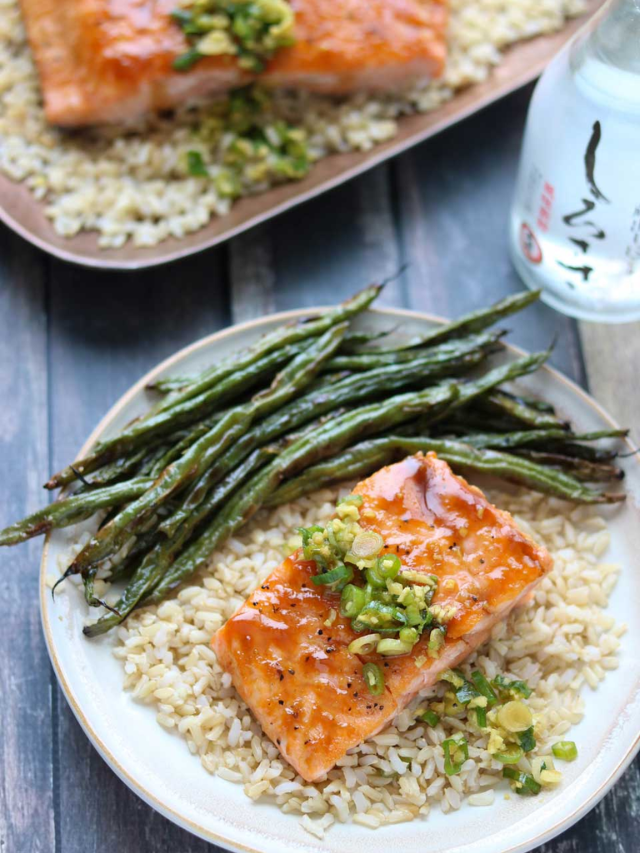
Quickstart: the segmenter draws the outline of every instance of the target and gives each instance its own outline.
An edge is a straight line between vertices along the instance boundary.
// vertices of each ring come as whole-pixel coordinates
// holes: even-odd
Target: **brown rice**
[[[222,672],[210,647],[210,638],[252,590],[282,560],[283,550],[295,528],[328,520],[339,490],[326,490],[260,516],[212,557],[208,571],[162,604],[135,612],[119,630],[114,654],[124,663],[124,687],[134,699],[155,707],[157,723],[180,735],[208,772],[244,786],[245,794],[255,800],[267,798],[283,810],[300,816],[302,826],[320,839],[333,822],[350,820],[371,828],[427,816],[434,806],[445,812],[456,811],[465,798],[472,806],[491,806],[497,786],[508,790],[502,780],[502,766],[487,753],[487,739],[458,718],[445,718],[433,729],[413,719],[420,696],[381,733],[352,750],[322,782],[306,784],[281,757],[232,687],[230,676]],[[518,524],[552,552],[556,568],[537,588],[533,602],[494,628],[491,640],[468,659],[491,677],[501,672],[526,681],[534,691],[529,703],[536,716],[537,755],[549,756],[551,745],[582,719],[584,713],[583,686],[595,689],[608,671],[618,666],[617,651],[625,628],[604,611],[620,568],[603,560],[610,539],[605,521],[595,510],[522,490],[514,493],[490,495],[496,503],[512,512]],[[469,757],[458,776],[445,775],[441,742],[456,731],[464,731],[469,743]],[[530,772],[531,753],[517,765]]]

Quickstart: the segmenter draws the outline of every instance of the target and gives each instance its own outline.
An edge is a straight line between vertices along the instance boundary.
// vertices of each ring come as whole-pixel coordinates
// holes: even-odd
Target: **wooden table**
[[[72,458],[100,417],[132,383],[157,362],[193,340],[233,323],[278,310],[336,302],[361,286],[387,276],[407,262],[407,271],[385,289],[383,303],[454,316],[521,288],[507,257],[507,218],[529,92],[527,88],[394,161],[222,247],[173,266],[138,274],[102,274],[64,265],[30,247],[5,229],[0,230],[0,467],[3,491],[0,527],[41,506],[45,476]],[[79,728],[52,674],[41,632],[37,598],[40,540],[0,554],[0,583],[0,853],[103,853],[199,853],[212,847],[181,830],[147,807],[108,769]],[[543,347],[558,336],[551,363],[588,389],[623,423],[636,425],[640,417],[635,371],[640,365],[640,326],[580,326],[541,304],[510,320],[513,341],[529,349]],[[640,807],[640,759],[636,761],[616,787],[581,823],[540,850],[551,853],[630,853],[639,849],[637,826]]]

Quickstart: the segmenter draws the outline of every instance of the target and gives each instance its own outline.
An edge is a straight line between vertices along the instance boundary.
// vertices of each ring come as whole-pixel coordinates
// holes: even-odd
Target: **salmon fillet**
[[[170,16],[178,0],[21,0],[30,44],[39,70],[47,119],[54,124],[70,126],[134,119],[151,110],[172,107],[190,98],[243,85],[256,78],[239,68],[234,56],[208,57],[197,62],[187,73],[173,70],[172,61],[189,48],[188,41]],[[414,78],[430,78],[442,73],[446,52],[447,0],[291,0],[296,16],[296,45],[279,50],[259,78],[269,85],[306,88],[322,92],[343,93],[358,89],[387,89]]]
[[[435,683],[443,671],[457,665],[487,638],[493,625],[525,598],[552,566],[550,554],[518,529],[510,514],[493,506],[481,491],[453,473],[446,463],[431,453],[412,457],[382,469],[358,485],[354,492],[363,496],[359,525],[382,534],[385,551],[399,555],[403,570],[437,575],[439,581],[432,605],[455,608],[455,616],[448,622],[445,643],[438,658],[427,656],[428,630],[409,654],[398,657],[358,656],[350,653],[347,646],[358,636],[339,612],[339,594],[317,588],[310,579],[318,570],[315,562],[304,561],[299,551],[277,568],[213,637],[213,646],[222,667],[230,673],[235,687],[282,755],[307,782],[322,778],[346,752],[387,725],[421,691]],[[365,661],[375,661],[384,672],[385,688],[381,696],[370,695],[361,672]],[[332,609],[338,614],[330,626],[325,624]]]

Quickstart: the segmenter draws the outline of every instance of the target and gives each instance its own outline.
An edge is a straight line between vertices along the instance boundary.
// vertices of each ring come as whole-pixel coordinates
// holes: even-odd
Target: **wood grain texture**
[[[121,276],[88,272],[49,261],[0,229],[0,447],[3,477],[10,498],[0,506],[2,524],[41,504],[40,484],[51,470],[68,461],[109,406],[147,369],[185,344],[234,320],[243,321],[272,311],[337,301],[365,284],[392,275],[404,262],[410,266],[385,289],[383,303],[455,315],[521,288],[506,256],[506,221],[529,91],[513,96],[397,160],[231,242],[228,246],[165,269]],[[29,629],[28,642],[0,661],[0,713],[4,722],[0,736],[0,853],[108,853],[202,853],[216,849],[179,829],[146,806],[108,769],[77,725],[50,672],[38,622],[35,590],[40,542],[1,555],[0,647],[7,648],[18,630]],[[638,760],[598,808],[567,833],[540,849],[539,853],[635,853],[640,812],[640,764]],[[582,327],[582,339],[591,390],[621,419],[639,422],[633,375],[638,363],[637,328]],[[578,381],[586,380],[577,325],[541,305],[507,322],[513,340],[528,348],[542,347],[558,335],[553,362]],[[29,731],[18,723],[23,714],[29,714]]]
[[[161,279],[153,272],[134,277],[109,274],[87,276],[86,272],[53,261],[51,273],[50,327],[50,356],[52,469],[59,469],[75,454],[94,425],[125,390],[157,362],[192,341],[229,324],[222,252],[211,252],[206,259],[181,264],[180,268],[167,269]],[[183,853],[202,853],[211,846],[180,829],[146,806],[112,773],[84,735],[56,685],[55,701],[58,709],[54,722],[57,751],[54,757],[57,815],[58,853],[101,853],[109,848],[124,853],[173,850]]]
[[[588,378],[590,391],[620,424],[631,426],[631,435],[637,446],[640,441],[640,404],[639,381],[640,359],[640,322],[614,326],[583,322],[580,326],[580,334]]]
[[[17,550],[0,553],[0,747],[0,852],[47,853],[55,848],[55,834],[52,789],[52,720],[50,669],[40,625],[38,601],[39,556],[42,544],[35,540]],[[46,267],[44,256],[32,250],[3,228],[0,232],[0,465],[4,495],[0,507],[0,527],[40,507],[43,501],[41,473],[48,467]]]

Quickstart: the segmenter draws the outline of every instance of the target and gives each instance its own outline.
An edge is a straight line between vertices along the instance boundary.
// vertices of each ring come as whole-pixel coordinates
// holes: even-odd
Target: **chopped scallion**
[[[372,653],[376,648],[377,644],[381,639],[380,634],[372,633],[357,638],[350,643],[347,650],[352,654],[356,654],[367,655]]]
[[[493,754],[492,757],[504,764],[517,764],[519,760],[523,757],[524,753],[521,747],[511,744],[508,747]]]
[[[365,590],[350,583],[344,587],[341,595],[340,610],[342,616],[351,619],[355,618],[360,613],[366,602]]]
[[[482,672],[478,671],[474,671],[471,675],[471,679],[479,693],[487,699],[489,707],[492,707],[498,701],[496,695],[489,682]]]
[[[426,723],[431,727],[435,727],[438,723],[440,718],[434,711],[428,709],[420,714],[418,718]]]
[[[369,662],[364,665],[363,670],[363,676],[368,689],[371,694],[376,696],[382,694],[384,690],[384,677],[381,668],[375,663]]]
[[[407,654],[413,649],[413,644],[406,643],[399,639],[384,638],[380,640],[376,647],[376,653],[387,656]]]
[[[334,568],[328,571],[311,577],[311,581],[316,585],[326,586],[339,591],[348,583],[353,579],[353,569],[343,564],[339,564]]]
[[[509,779],[512,783],[512,787],[517,794],[524,795],[537,795],[541,789],[541,785],[530,775],[522,772],[513,767],[505,767],[503,770],[503,777]]]
[[[365,531],[356,535],[351,547],[351,552],[356,558],[363,559],[370,559],[376,557],[384,545],[384,541],[381,535],[374,531]]]
[[[464,736],[456,736],[456,737],[444,740],[442,744],[444,755],[444,770],[447,775],[455,775],[460,772],[464,763],[469,756],[468,744]]]
[[[532,751],[536,746],[536,740],[534,736],[534,730],[532,725],[530,728],[520,734],[519,739],[520,745],[525,753]]]
[[[569,761],[575,760],[578,756],[578,751],[575,742],[571,741],[560,741],[552,746],[553,755],[560,760]]]

